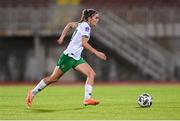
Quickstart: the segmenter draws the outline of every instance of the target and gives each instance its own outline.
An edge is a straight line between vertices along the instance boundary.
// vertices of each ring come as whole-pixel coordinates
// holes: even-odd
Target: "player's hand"
[[[107,58],[105,54],[101,52],[97,51],[95,54],[96,56],[103,60],[107,60]]]
[[[62,44],[64,40],[64,36],[63,38],[62,36],[57,40],[58,44]]]

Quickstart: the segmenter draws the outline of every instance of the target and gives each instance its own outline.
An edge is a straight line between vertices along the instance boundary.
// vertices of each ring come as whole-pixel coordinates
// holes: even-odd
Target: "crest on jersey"
[[[85,30],[87,33],[89,31],[89,27],[86,27]]]

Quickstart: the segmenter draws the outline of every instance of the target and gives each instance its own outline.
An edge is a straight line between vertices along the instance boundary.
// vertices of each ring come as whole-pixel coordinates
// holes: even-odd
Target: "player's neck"
[[[90,22],[88,21],[84,21],[87,23],[88,23],[89,26],[91,26]]]

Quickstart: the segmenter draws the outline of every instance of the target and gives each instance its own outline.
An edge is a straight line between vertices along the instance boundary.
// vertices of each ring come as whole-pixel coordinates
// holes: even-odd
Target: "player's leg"
[[[83,63],[78,65],[75,67],[76,70],[87,76],[87,77],[85,85],[84,101],[84,104],[87,105],[95,105],[99,104],[99,101],[97,101],[91,98],[92,90],[93,89],[94,79],[96,74],[89,64],[87,63]]]
[[[32,105],[33,98],[34,96],[48,85],[55,82],[65,73],[70,69],[71,69],[74,64],[76,61],[67,55],[66,55],[62,53],[60,56],[60,57],[57,62],[57,65],[54,70],[52,74],[49,76],[41,80],[38,84],[34,89],[29,91],[28,94],[26,101],[29,107],[30,106]]]
[[[34,89],[32,90],[33,96],[35,95],[43,89],[48,85],[57,81],[63,74],[63,72],[56,66],[53,72],[50,76],[46,76],[48,77],[42,79]]]
[[[48,85],[57,81],[63,74],[63,72],[56,66],[52,74],[49,76],[43,79],[38,83],[34,89],[28,91],[28,92],[26,100],[27,105],[30,107],[32,104],[33,99],[36,94],[42,90]]]

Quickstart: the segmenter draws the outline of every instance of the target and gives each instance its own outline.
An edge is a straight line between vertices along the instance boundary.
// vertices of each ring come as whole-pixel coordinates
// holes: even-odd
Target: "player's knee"
[[[87,74],[88,77],[93,78],[97,75],[96,74],[94,71],[88,71]]]
[[[92,76],[95,77],[96,75],[96,74],[93,70],[92,72]]]

